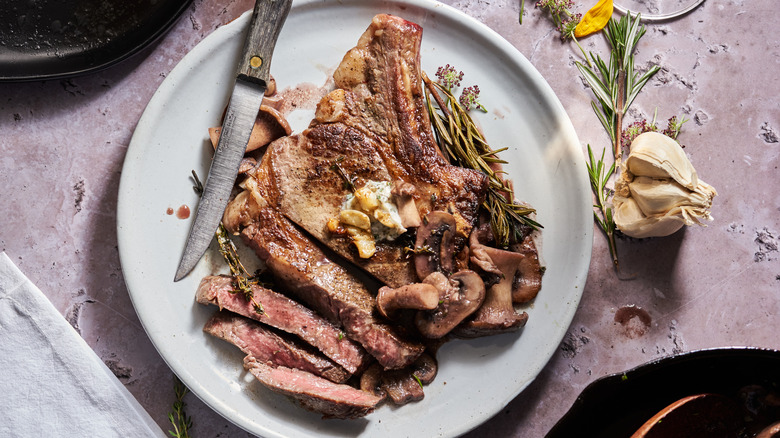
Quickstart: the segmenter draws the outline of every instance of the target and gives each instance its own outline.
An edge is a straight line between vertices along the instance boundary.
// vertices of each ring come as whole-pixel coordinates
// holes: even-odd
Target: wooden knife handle
[[[270,67],[273,51],[279,34],[291,7],[292,0],[256,0],[248,34],[244,46],[238,66],[237,77],[259,83],[266,87],[270,77]]]

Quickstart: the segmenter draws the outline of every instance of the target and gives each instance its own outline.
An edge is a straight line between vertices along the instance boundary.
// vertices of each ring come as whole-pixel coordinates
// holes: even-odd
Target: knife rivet
[[[254,56],[250,58],[250,66],[253,68],[258,68],[262,65],[263,61],[261,57],[257,56]]]

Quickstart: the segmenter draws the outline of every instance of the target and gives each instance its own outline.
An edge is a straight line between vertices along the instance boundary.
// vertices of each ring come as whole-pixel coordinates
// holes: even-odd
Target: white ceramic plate
[[[421,0],[366,2],[358,0],[324,1],[296,1],[275,49],[272,71],[281,89],[304,83],[323,85],[348,49],[352,48],[376,12],[396,14],[423,26],[422,67],[432,75],[438,66],[450,63],[465,72],[464,85],[479,84],[488,113],[476,115],[493,147],[510,147],[502,156],[510,161],[508,168],[520,198],[533,204],[544,227],[542,252],[548,268],[541,293],[527,310],[531,318],[522,332],[474,340],[456,340],[445,345],[439,352],[440,373],[426,391],[425,400],[399,408],[384,406],[363,420],[323,420],[264,388],[243,370],[239,350],[200,331],[215,308],[196,304],[193,297],[199,280],[222,264],[213,246],[191,275],[176,284],[172,281],[191,223],[166,214],[166,210],[184,204],[194,208],[198,203],[189,176],[192,168],[205,177],[211,155],[206,128],[217,125],[229,95],[235,65],[249,19],[248,14],[214,32],[188,54],[159,87],[138,124],[127,153],[120,185],[118,209],[118,239],[123,272],[135,308],[149,337],[172,370],[205,403],[242,428],[264,437],[399,436],[454,436],[470,430],[497,413],[535,378],[555,351],[572,320],[584,286],[591,253],[592,225],[590,194],[581,147],[565,111],[544,79],[515,48],[487,27],[446,5]],[[308,121],[312,114],[298,114],[297,125]]]

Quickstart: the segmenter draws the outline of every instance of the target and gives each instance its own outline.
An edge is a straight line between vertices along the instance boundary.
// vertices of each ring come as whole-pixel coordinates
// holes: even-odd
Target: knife
[[[178,281],[187,275],[193,269],[205,252],[213,238],[228,202],[257,115],[270,77],[270,66],[273,50],[278,36],[291,7],[292,0],[257,0],[254,7],[249,29],[238,64],[236,79],[213,160],[210,167],[203,192],[174,281]]]

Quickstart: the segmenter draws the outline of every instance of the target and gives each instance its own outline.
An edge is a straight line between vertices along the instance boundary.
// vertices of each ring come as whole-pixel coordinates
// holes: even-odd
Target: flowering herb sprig
[[[640,135],[647,132],[659,132],[659,128],[655,121],[655,117],[650,123],[645,119],[631,123],[623,131],[621,137],[621,143],[624,148],[629,146],[634,139]],[[683,124],[689,120],[684,118],[678,119],[676,115],[667,120],[667,127],[661,133],[675,140],[677,140]]]
[[[464,75],[463,71],[459,71],[449,64],[438,67],[436,73],[437,83],[451,94],[455,94],[455,89],[460,86]],[[484,112],[488,111],[479,101],[480,88],[476,85],[472,85],[463,89],[458,101],[465,110],[478,109]]]
[[[459,103],[467,110],[478,109],[484,112],[487,112],[487,110],[479,101],[480,88],[476,85],[468,87],[463,90],[459,99]]]
[[[449,91],[452,92],[454,88],[460,86],[464,73],[455,69],[454,67],[447,63],[446,66],[442,66],[438,67],[436,74],[437,79],[439,84],[440,84]]]
[[[672,116],[667,122],[667,128],[661,133],[673,139],[677,140],[682,128],[683,124],[689,120],[684,118],[678,120],[677,116]],[[682,144],[681,147],[685,147]]]
[[[565,41],[568,39],[574,39],[574,32],[583,15],[573,12],[574,4],[572,0],[538,0],[535,5],[538,8],[549,12],[558,32],[559,32],[561,41]]]

